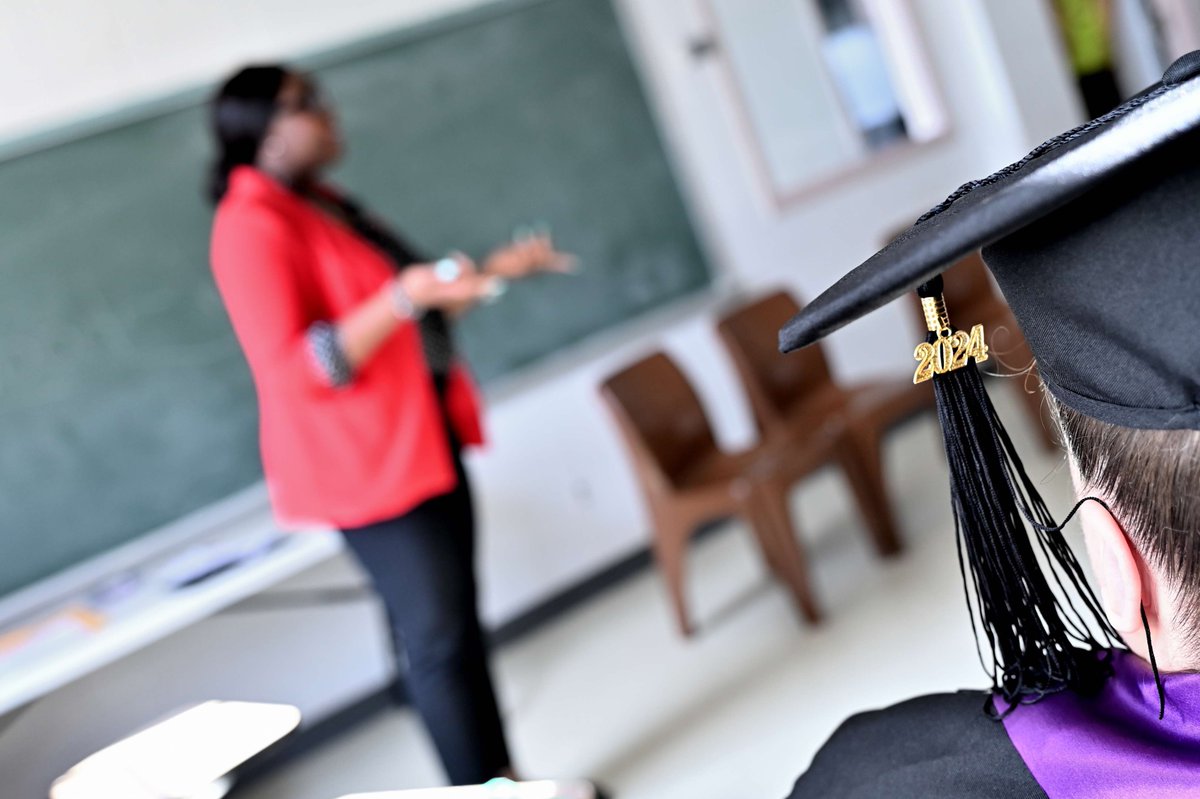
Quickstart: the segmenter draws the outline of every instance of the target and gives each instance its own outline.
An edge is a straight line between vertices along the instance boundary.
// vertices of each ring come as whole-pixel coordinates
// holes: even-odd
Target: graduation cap
[[[1110,671],[1102,652],[1120,639],[1106,619],[1073,554],[1025,470],[972,365],[989,358],[985,332],[944,305],[940,272],[978,248],[1025,333],[1045,386],[1060,403],[1097,420],[1134,429],[1200,429],[1200,346],[1196,346],[1200,299],[1200,55],[1198,50],[1173,63],[1159,82],[1106,115],[1047,141],[1021,160],[983,179],[966,183],[904,233],[820,295],[782,329],[779,342],[784,353],[801,348],[913,289],[920,295],[929,333],[916,349],[916,381],[933,380],[950,469],[951,501],[971,619],[988,643],[993,687],[1011,708],[1059,690],[1095,691]]]

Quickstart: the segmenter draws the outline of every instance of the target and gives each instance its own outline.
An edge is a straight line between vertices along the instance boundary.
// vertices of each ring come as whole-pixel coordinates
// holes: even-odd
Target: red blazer
[[[212,266],[216,282],[250,367],[258,395],[263,465],[275,515],[285,527],[321,524],[342,528],[364,525],[401,515],[428,499],[454,489],[457,479],[433,381],[425,363],[417,324],[405,321],[357,373],[349,386],[333,388],[322,377],[308,350],[306,331],[316,320],[336,321],[383,286],[394,274],[394,266],[372,245],[256,169],[239,166],[231,176],[229,190],[217,207],[211,241]],[[450,376],[446,396],[447,413],[457,436],[464,444],[479,445],[483,439],[477,394],[466,368],[455,366]]]

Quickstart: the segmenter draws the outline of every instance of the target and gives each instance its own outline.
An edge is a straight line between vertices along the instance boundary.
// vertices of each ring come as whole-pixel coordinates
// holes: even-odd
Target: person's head
[[[1140,610],[1144,606],[1153,639],[1154,652],[1162,668],[1170,670],[1200,669],[1200,537],[1200,430],[1141,430],[1098,421],[1058,402],[1054,402],[1078,495],[1102,499],[1112,512],[1095,502],[1085,502],[1080,512],[1088,553],[1108,617],[1129,646],[1142,657],[1148,656]]]
[[[341,147],[334,118],[312,78],[278,65],[246,67],[236,73],[221,86],[211,104],[211,122],[218,151],[210,184],[210,195],[215,203],[225,193],[230,172],[239,165],[254,166],[284,182],[297,183],[313,177],[340,157]]]
[[[1157,83],[1102,117],[1054,137],[1009,166],[964,184],[919,218],[911,228],[819,295],[779,332],[784,352],[807,346],[913,288],[921,299],[928,334],[918,346],[916,381],[932,380],[946,448],[952,508],[968,599],[985,656],[991,652],[993,685],[1011,708],[1066,689],[1091,694],[1110,676],[1104,654],[1119,637],[1140,655],[1151,653],[1142,629],[1142,608],[1163,667],[1174,670],[1200,668],[1199,556],[1196,487],[1200,449],[1200,359],[1190,342],[1200,293],[1200,272],[1193,265],[1197,234],[1193,219],[1200,208],[1200,55],[1199,51],[1178,58]],[[1109,504],[1084,503],[1080,512],[1100,591],[1093,592],[1053,513],[1024,466],[972,363],[989,359],[982,323],[946,307],[941,272],[977,248],[1022,330],[1043,381],[1062,408],[1079,493]]]

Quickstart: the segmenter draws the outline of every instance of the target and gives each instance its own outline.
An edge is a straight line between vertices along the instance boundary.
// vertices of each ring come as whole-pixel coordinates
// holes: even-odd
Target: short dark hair
[[[1178,597],[1200,599],[1200,431],[1188,429],[1168,430],[1134,429],[1099,421],[1055,401],[1047,394],[1055,411],[1063,437],[1085,487],[1101,494],[1142,556],[1158,568]],[[1182,601],[1183,621],[1192,631],[1193,649],[1200,653],[1200,601]]]
[[[227,190],[230,172],[239,165],[251,165],[256,161],[260,147],[277,109],[277,97],[290,71],[282,65],[259,65],[246,67],[238,71],[221,86],[211,102],[211,125],[218,153],[210,172],[208,191],[211,201],[217,203]]]

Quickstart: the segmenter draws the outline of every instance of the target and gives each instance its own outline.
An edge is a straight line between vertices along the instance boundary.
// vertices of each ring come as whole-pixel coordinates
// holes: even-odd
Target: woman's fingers
[[[522,246],[518,244],[509,244],[494,250],[487,260],[485,270],[487,272],[510,278],[521,277],[525,271],[524,258],[522,254]]]
[[[579,264],[579,259],[575,255],[568,253],[554,251],[541,267],[543,271],[551,272],[561,274],[573,274],[578,270]]]
[[[461,252],[455,251],[435,263],[433,267],[435,273],[440,281],[446,283],[451,283],[464,276],[476,273],[477,269],[473,260]]]
[[[471,299],[496,299],[503,291],[507,280],[520,279],[539,272],[568,273],[574,272],[579,262],[574,255],[557,251],[547,234],[525,236],[492,252],[481,271],[471,259],[462,253],[453,253],[438,263],[435,268],[441,281],[447,286],[462,283],[449,290],[453,303]],[[488,282],[468,284],[470,278],[487,278]]]
[[[507,271],[516,276],[523,276],[542,271],[561,273],[571,272],[578,263],[574,255],[557,251],[549,237],[544,234],[527,238],[506,248],[505,255],[513,261],[513,265]]]
[[[449,256],[457,262],[463,275],[473,275],[477,273],[478,269],[473,259],[459,251],[455,251]]]
[[[530,251],[529,255],[533,264],[539,266],[548,262],[554,256],[555,252],[551,239],[547,236],[542,235],[534,238],[530,240]]]
[[[413,265],[405,269],[398,278],[405,292],[413,303],[418,306],[454,311],[462,310],[496,294],[496,278],[479,272],[471,259],[456,254],[431,265]]]
[[[474,272],[464,275],[452,283],[445,284],[444,289],[445,301],[452,304],[473,303],[487,297],[495,291],[494,287],[499,279],[492,276]]]

